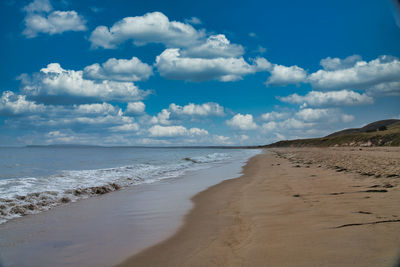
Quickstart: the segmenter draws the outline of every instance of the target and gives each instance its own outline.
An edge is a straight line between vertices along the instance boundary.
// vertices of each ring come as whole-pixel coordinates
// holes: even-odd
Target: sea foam
[[[214,163],[224,162],[232,158],[232,154],[228,153],[208,153],[210,154],[188,157],[184,157],[172,163],[162,164],[139,163],[121,167],[85,170],[69,170],[61,171],[53,175],[34,177],[25,177],[0,180],[0,223],[3,223],[10,219],[47,210],[53,207],[93,196],[100,195],[121,189],[125,187],[148,183],[153,183],[165,179],[178,177],[188,170],[195,170],[209,167]]]

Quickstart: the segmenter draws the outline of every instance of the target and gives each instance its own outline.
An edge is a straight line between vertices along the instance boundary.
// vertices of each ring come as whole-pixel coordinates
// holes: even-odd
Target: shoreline
[[[398,263],[400,248],[400,215],[397,208],[400,198],[397,179],[371,177],[371,175],[358,174],[349,167],[341,171],[317,164],[317,159],[322,158],[318,153],[338,154],[338,158],[344,157],[339,153],[356,154],[351,160],[357,168],[357,161],[364,152],[351,152],[340,149],[311,149],[316,159],[315,164],[301,160],[301,149],[274,149],[252,157],[243,168],[243,176],[224,181],[199,193],[192,198],[195,207],[186,215],[183,226],[172,237],[129,258],[117,266],[317,266],[394,266]],[[382,150],[371,148],[372,154],[382,154],[382,158],[394,156]],[[399,148],[393,148],[395,157],[388,160],[398,162]],[[375,164],[376,158],[371,158],[367,155],[364,161]],[[382,189],[389,180],[391,188]],[[280,156],[273,155],[277,151],[281,152]],[[306,147],[303,152],[309,152]],[[295,158],[292,151],[297,153]]]
[[[223,180],[239,176],[243,166],[249,157],[233,159],[223,164],[217,163],[210,168],[189,171],[182,176],[171,179],[166,179],[156,183],[140,185],[61,206],[42,213],[22,217],[0,225],[0,266],[111,266],[120,262],[133,253],[138,252],[165,239],[174,234],[182,223],[184,215],[192,208],[190,197]]]

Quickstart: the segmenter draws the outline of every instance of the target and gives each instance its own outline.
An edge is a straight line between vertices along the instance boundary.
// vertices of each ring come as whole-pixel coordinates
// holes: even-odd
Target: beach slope
[[[298,148],[270,150],[251,158],[243,170],[241,178],[225,181],[198,194],[193,199],[195,205],[191,212],[186,216],[184,224],[174,236],[129,258],[118,266],[396,266],[400,255],[400,214],[399,209],[400,197],[399,184],[400,148],[370,148],[361,150],[340,148]]]

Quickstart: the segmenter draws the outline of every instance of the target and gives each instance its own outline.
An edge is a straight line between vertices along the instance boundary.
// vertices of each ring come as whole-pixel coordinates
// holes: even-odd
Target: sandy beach
[[[186,216],[183,226],[170,238],[135,255],[123,262],[118,266],[398,266],[400,254],[400,214],[399,210],[400,196],[400,148],[291,148],[269,150],[250,159],[243,170],[243,175],[237,179],[225,181],[202,192],[193,197],[194,207]]]

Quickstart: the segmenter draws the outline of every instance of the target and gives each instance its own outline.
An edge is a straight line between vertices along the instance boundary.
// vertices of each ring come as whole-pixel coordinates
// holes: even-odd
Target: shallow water
[[[241,167],[251,155],[243,156],[222,162],[215,163],[204,169],[186,171],[184,175],[169,179],[160,180],[152,184],[141,184],[108,194],[90,198],[74,203],[57,207],[49,211],[34,215],[26,216],[0,225],[0,259],[4,266],[110,266],[119,262],[133,254],[172,235],[181,224],[183,216],[192,206],[190,198],[197,193],[226,179],[238,177],[241,171]]]
[[[208,168],[213,164],[225,162],[254,153],[250,150],[228,149],[159,148],[107,147],[27,147],[25,148],[0,148],[0,223],[27,214],[32,214],[47,210],[55,206],[114,191],[126,187],[155,182],[165,179],[178,177],[187,171]]]

